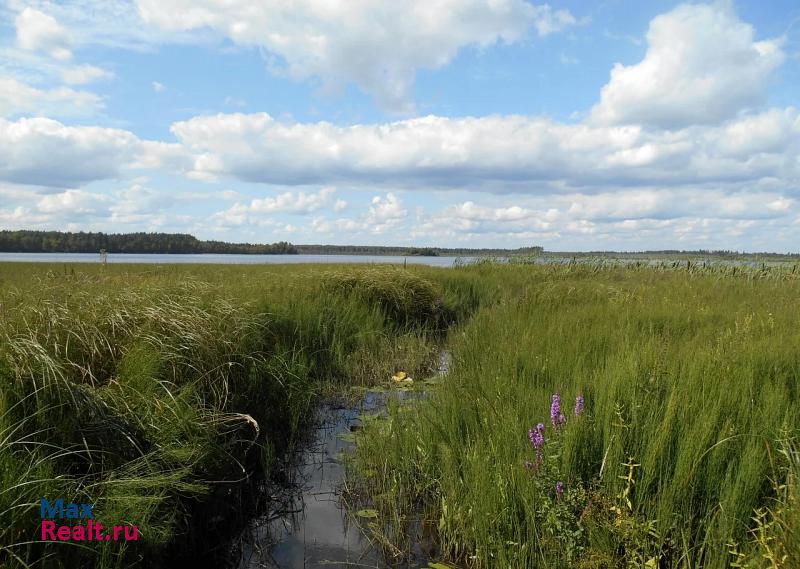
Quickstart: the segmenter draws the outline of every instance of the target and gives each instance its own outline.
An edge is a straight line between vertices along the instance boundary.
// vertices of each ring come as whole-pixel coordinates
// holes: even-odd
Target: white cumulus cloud
[[[51,89],[40,89],[29,85],[13,78],[5,77],[0,77],[0,116],[10,116],[26,114],[56,116],[81,116],[90,115],[103,108],[102,99],[94,93],[65,87],[59,87]]]
[[[234,177],[248,182],[296,185],[342,181],[362,186],[386,184],[404,188],[469,188],[496,192],[551,193],[578,187],[592,193],[611,186],[660,183],[666,185],[742,182],[773,178],[790,185],[800,174],[800,121],[797,109],[789,108],[735,118],[718,126],[692,126],[675,130],[651,130],[638,126],[608,126],[592,124],[567,124],[540,117],[492,116],[477,118],[451,118],[431,116],[388,123],[339,126],[328,123],[283,123],[264,113],[202,116],[173,124],[172,131],[194,160],[190,174],[195,178]]]
[[[388,192],[384,197],[376,196],[372,199],[367,220],[370,224],[380,224],[402,219],[408,215],[408,210],[404,208],[402,202],[398,196],[392,192]]]
[[[54,188],[73,188],[93,181],[118,177],[123,169],[174,163],[174,146],[163,143],[152,143],[138,139],[134,134],[126,130],[89,126],[68,126],[52,119],[36,117],[11,121],[0,118],[0,181]]]
[[[95,214],[102,204],[108,200],[107,196],[100,195],[77,189],[70,189],[63,192],[55,194],[49,194],[40,198],[37,203],[37,208],[40,212],[50,214],[57,214],[61,216],[75,216]]]
[[[273,222],[270,216],[274,214],[286,213],[293,214],[308,214],[329,207],[336,190],[331,187],[325,187],[314,193],[299,192],[286,192],[273,197],[269,197],[252,199],[249,203],[237,202],[230,208],[214,215],[214,221],[218,224],[224,226],[250,224],[259,225]]]
[[[715,124],[735,116],[740,110],[760,105],[765,100],[768,78],[785,59],[780,39],[756,41],[753,27],[739,19],[729,2],[718,2],[711,4],[685,4],[651,20],[647,36],[648,49],[642,62],[628,66],[617,63],[611,71],[611,79],[602,89],[600,102],[592,109],[591,119],[600,124],[641,124],[672,128],[696,124]]]
[[[383,0],[360,0],[345,2],[333,2],[329,0],[304,0],[288,3],[282,0],[265,0],[255,3],[248,0],[138,0],[139,12],[145,21],[163,30],[182,31],[204,28],[216,30],[238,44],[261,47],[283,59],[287,74],[296,79],[315,77],[329,85],[350,81],[375,97],[384,108],[403,112],[411,110],[411,93],[417,68],[435,69],[447,64],[461,48],[468,46],[490,46],[500,41],[509,43],[519,40],[530,28],[546,36],[578,23],[567,10],[553,10],[548,5],[536,6],[523,0],[410,0],[400,2],[387,2]]]
[[[70,36],[65,28],[52,16],[34,8],[27,7],[17,15],[15,20],[17,43],[21,48],[29,50],[41,50],[47,52],[53,57],[60,60],[66,60],[72,57]]]

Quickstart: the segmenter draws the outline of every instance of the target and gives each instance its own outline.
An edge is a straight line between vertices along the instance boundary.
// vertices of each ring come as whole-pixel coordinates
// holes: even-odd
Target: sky
[[[800,4],[795,0],[740,0],[705,3],[617,0],[540,4],[522,0],[113,0],[0,1],[0,228],[116,232],[177,232],[226,241],[511,248],[537,245],[560,251],[676,249],[800,252]]]

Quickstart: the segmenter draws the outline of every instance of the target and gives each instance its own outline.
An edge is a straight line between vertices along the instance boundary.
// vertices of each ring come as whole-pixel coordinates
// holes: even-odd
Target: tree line
[[[100,232],[72,232],[17,230],[0,230],[0,252],[49,253],[99,253],[102,249],[108,253],[165,254],[304,254],[377,255],[408,256],[473,256],[540,255],[543,250],[538,246],[513,249],[494,249],[349,245],[294,245],[285,241],[269,244],[233,243],[218,241],[203,241],[189,234],[149,233],[108,234]]]
[[[99,253],[102,249],[109,253],[165,254],[297,254],[297,248],[288,242],[281,242],[270,244],[231,243],[219,241],[204,241],[188,234],[151,233],[108,234],[100,232],[77,232],[37,231],[21,230],[17,231],[1,230],[0,235],[0,252],[50,253]]]
[[[525,255],[534,256],[539,255],[543,252],[543,248],[539,246],[524,247],[515,249],[483,248],[454,248],[432,247],[373,246],[365,245],[321,245],[296,245],[299,254],[332,254],[355,255],[379,255],[402,256],[494,256]]]

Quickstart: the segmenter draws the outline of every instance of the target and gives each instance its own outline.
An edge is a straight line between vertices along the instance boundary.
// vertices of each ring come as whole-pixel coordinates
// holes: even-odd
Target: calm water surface
[[[222,264],[289,264],[312,263],[366,263],[417,264],[442,267],[451,267],[459,257],[425,257],[413,256],[409,257],[373,255],[254,255],[232,254],[108,254],[108,263],[170,264],[175,263]],[[100,254],[88,253],[0,253],[0,262],[53,262],[100,263]],[[464,261],[470,261],[472,257],[460,257]]]
[[[378,548],[365,536],[342,503],[341,493],[346,474],[341,454],[353,451],[354,443],[347,437],[360,428],[362,415],[385,411],[388,397],[394,397],[401,401],[425,396],[425,389],[406,392],[391,389],[382,393],[369,392],[356,404],[345,405],[323,404],[317,410],[318,423],[309,445],[301,452],[296,465],[288,474],[292,484],[279,504],[286,513],[271,512],[260,518],[254,519],[238,540],[238,551],[233,564],[237,569],[325,569],[333,567],[370,568],[377,569],[410,569],[426,567],[430,549],[417,542],[410,558],[394,563],[388,563]],[[451,354],[443,350],[440,354],[437,375],[439,379],[444,379],[451,365]]]
[[[323,264],[349,263],[354,264],[414,264],[441,267],[453,267],[457,262],[470,263],[482,258],[471,256],[458,257],[452,256],[426,257],[415,256],[361,255],[257,255],[231,254],[108,254],[108,263],[169,264],[298,264],[306,263]],[[576,263],[581,264],[634,265],[638,264],[657,265],[664,263],[668,265],[675,263],[685,265],[686,259],[659,257],[637,259],[606,257],[600,258],[590,257],[552,256],[548,255],[532,259],[524,259],[535,264],[563,264]],[[8,253],[0,252],[0,262],[96,263],[100,263],[100,255],[93,253]],[[723,266],[768,267],[791,265],[794,261],[777,260],[723,259],[710,257],[706,259],[700,258],[692,258],[691,263],[694,267],[719,265]],[[508,260],[501,257],[493,257],[497,261]]]

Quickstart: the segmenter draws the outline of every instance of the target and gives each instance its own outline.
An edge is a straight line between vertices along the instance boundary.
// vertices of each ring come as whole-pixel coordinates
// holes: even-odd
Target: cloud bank
[[[76,61],[92,27],[60,5],[48,12],[44,3],[17,11],[15,48],[52,61],[65,85],[37,85],[12,76],[0,76],[0,148],[0,219],[6,225],[66,223],[69,216],[91,223],[182,223],[185,230],[271,229],[311,238],[320,235],[386,235],[389,240],[497,242],[584,239],[605,243],[669,240],[702,243],[717,239],[770,244],[770,239],[789,240],[800,232],[800,112],[794,106],[768,107],[769,86],[787,58],[783,38],[758,39],[752,26],[740,20],[730,4],[682,5],[651,20],[641,61],[615,65],[584,120],[572,123],[534,115],[425,116],[371,123],[296,122],[264,112],[201,114],[171,124],[172,140],[146,140],[127,129],[67,124],[66,118],[91,116],[104,108],[103,99],[82,86],[114,75],[101,67]],[[263,48],[278,72],[328,85],[352,82],[393,112],[413,112],[413,83],[417,70],[442,68],[466,47],[483,48],[561,32],[581,23],[570,12],[516,0],[389,3],[365,0],[350,4],[304,0],[290,10],[281,1],[254,3],[235,0],[139,0],[138,15],[151,29],[129,34],[143,42],[169,42],[210,31],[238,45]],[[144,175],[174,176],[208,188],[217,204],[205,219],[180,216],[181,198],[131,178]],[[228,184],[259,189],[247,195],[221,189]],[[173,89],[152,83],[164,99]],[[114,5],[129,21],[131,6]],[[423,206],[416,197],[422,194],[436,198]],[[88,186],[104,183],[113,190],[96,191]]]

